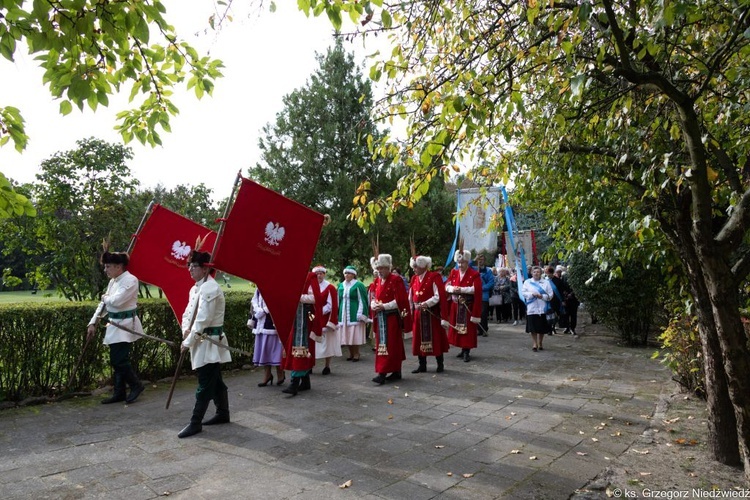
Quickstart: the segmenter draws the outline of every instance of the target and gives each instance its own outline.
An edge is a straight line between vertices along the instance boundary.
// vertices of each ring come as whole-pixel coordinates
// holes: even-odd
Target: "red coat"
[[[449,322],[453,325],[449,328],[448,337],[450,344],[463,349],[477,348],[477,322],[471,321],[471,317],[477,320],[481,318],[482,304],[482,287],[481,278],[477,270],[468,267],[462,279],[458,268],[451,270],[449,277],[445,284],[446,286],[463,287],[473,287],[473,294],[455,293],[448,294],[450,306]],[[466,333],[459,333],[455,327],[460,326],[459,322],[466,326]]]
[[[329,322],[335,327],[338,323],[339,312],[338,311],[338,291],[330,282],[324,289],[320,290],[322,308],[327,303],[329,296],[331,299],[331,311],[322,315],[321,326],[325,327]]]
[[[450,349],[446,332],[441,323],[441,319],[447,319],[448,315],[447,299],[441,275],[435,272],[427,271],[421,281],[417,275],[412,276],[409,293],[411,302],[414,307],[412,311],[413,319],[412,355],[417,356],[441,356]],[[421,309],[418,304],[425,302],[436,296],[439,300],[435,305],[426,310]]]
[[[322,316],[322,301],[317,278],[314,273],[309,273],[303,289],[303,294],[313,294],[315,302],[310,312],[301,319],[306,323],[300,326],[296,318],[293,330],[288,337],[284,347],[284,356],[282,360],[282,366],[284,370],[301,371],[311,370],[315,363],[315,341],[309,337],[309,331],[320,337],[324,323],[321,323]],[[298,314],[300,314],[299,308],[304,307],[301,302],[298,307]]]
[[[403,333],[411,331],[412,321],[409,309],[409,302],[403,280],[400,276],[391,273],[386,279],[376,279],[373,302],[388,303],[395,300],[398,308],[382,313],[374,312],[373,334],[376,348],[375,365],[375,371],[379,373],[400,372],[402,361],[406,358],[404,346]],[[382,317],[384,322],[380,324]]]

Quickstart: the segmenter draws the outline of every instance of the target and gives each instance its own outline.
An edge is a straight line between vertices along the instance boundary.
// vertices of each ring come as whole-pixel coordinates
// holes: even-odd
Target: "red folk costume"
[[[392,372],[400,374],[402,363],[406,358],[404,346],[403,333],[411,331],[412,325],[408,296],[402,278],[395,274],[390,274],[385,278],[380,278],[374,282],[374,297],[371,303],[371,308],[381,303],[385,309],[374,313],[373,333],[375,340],[376,351],[375,362],[375,372],[382,374]],[[390,256],[382,254],[377,257],[380,262],[386,256],[390,265]]]
[[[312,369],[315,363],[315,339],[320,338],[323,323],[320,322],[323,316],[322,311],[322,301],[317,279],[315,273],[309,273],[303,288],[304,293],[301,295],[292,332],[288,335],[285,344],[285,352],[282,364],[284,370],[292,370],[294,378],[295,373],[306,372]]]
[[[482,285],[480,275],[475,269],[468,267],[463,274],[458,268],[451,270],[449,277],[445,284],[450,303],[450,326],[448,334],[448,339],[451,345],[464,349],[477,348],[477,326],[481,318],[482,304]],[[472,253],[465,251],[459,256],[460,251],[456,251],[456,263],[463,259],[469,262]]]
[[[447,297],[441,275],[437,272],[427,271],[420,276],[415,274],[411,280],[409,296],[412,307],[413,320],[412,355],[417,356],[441,356],[450,349],[446,332],[441,323],[443,319],[448,317]],[[426,303],[427,309],[421,306]]]

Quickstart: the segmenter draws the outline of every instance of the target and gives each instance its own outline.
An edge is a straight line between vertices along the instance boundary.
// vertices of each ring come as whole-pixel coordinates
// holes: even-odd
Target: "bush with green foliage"
[[[97,337],[90,342],[72,381],[71,377],[85,344],[87,324],[97,305],[93,302],[49,302],[45,303],[4,305],[0,306],[0,401],[17,401],[34,396],[59,396],[66,391],[78,391],[108,384],[111,376],[108,348],[102,344],[103,330],[99,329]],[[182,338],[181,330],[167,301],[163,299],[140,299],[139,313],[145,333],[175,342],[177,347],[146,339],[139,340],[134,345],[131,359],[141,379],[157,380],[173,375],[180,355],[179,344]],[[225,292],[226,304],[224,325],[232,346],[249,352],[253,350],[254,336],[246,326],[251,296],[250,292]],[[247,358],[233,353],[233,361],[226,368],[238,368],[247,363]],[[189,363],[185,363],[182,370],[189,371]]]
[[[574,253],[569,262],[567,280],[581,301],[585,303],[585,307],[605,325],[619,333],[621,339],[625,344],[633,346],[642,346],[647,344],[649,334],[658,305],[660,274],[652,270],[644,268],[637,264],[621,264],[622,274],[621,278],[611,278],[609,272],[602,272],[589,254]]]
[[[701,342],[695,318],[685,314],[672,320],[669,325],[662,333],[659,338],[662,344],[662,350],[655,353],[654,357],[661,356],[661,360],[673,373],[673,379],[685,389],[705,399],[705,377],[703,357]]]

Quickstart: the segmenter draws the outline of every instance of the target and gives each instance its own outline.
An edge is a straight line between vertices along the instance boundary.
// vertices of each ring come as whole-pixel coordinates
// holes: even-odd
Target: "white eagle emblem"
[[[171,255],[175,258],[181,260],[185,260],[190,255],[192,250],[190,246],[183,242],[176,240],[172,245]]]
[[[269,244],[274,246],[278,246],[283,239],[285,234],[285,228],[279,226],[279,223],[274,223],[269,221],[265,228],[265,241]]]

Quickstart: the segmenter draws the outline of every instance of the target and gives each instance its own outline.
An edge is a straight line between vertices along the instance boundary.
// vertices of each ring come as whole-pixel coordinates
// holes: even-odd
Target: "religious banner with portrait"
[[[459,214],[459,230],[464,242],[464,249],[474,252],[480,251],[495,253],[498,246],[498,231],[490,228],[492,220],[500,211],[500,189],[496,187],[478,188],[459,189],[457,193]]]

